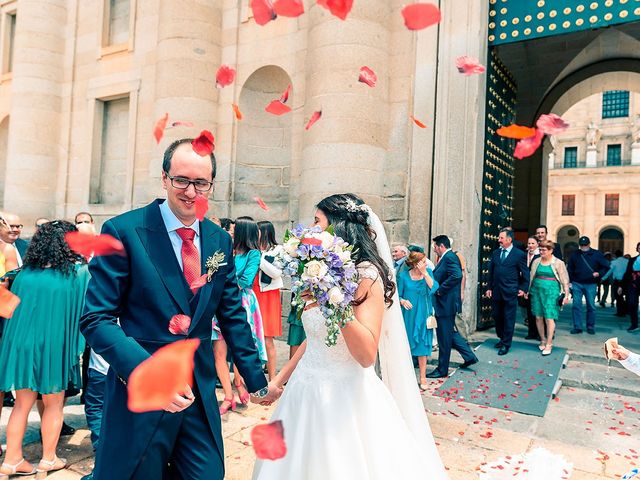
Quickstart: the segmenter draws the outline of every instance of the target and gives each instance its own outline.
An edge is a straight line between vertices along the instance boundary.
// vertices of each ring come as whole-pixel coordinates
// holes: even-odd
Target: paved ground
[[[545,416],[541,418],[460,402],[446,401],[426,391],[422,396],[442,458],[449,471],[451,480],[461,480],[517,478],[509,470],[516,462],[517,456],[542,447],[551,452],[562,456],[574,466],[567,473],[572,480],[590,480],[618,478],[640,463],[640,378],[633,376],[617,365],[608,366],[602,355],[602,342],[612,336],[618,336],[622,344],[640,352],[640,336],[626,333],[627,321],[613,316],[610,308],[598,310],[597,335],[569,335],[569,312],[563,313],[555,343],[568,349],[572,359],[561,375],[564,385],[557,399],[552,401]],[[254,425],[268,420],[272,409],[253,405],[225,415],[223,420],[227,465],[227,478],[231,480],[245,480],[250,478],[254,459],[249,434]],[[50,475],[51,479],[77,479],[90,470],[93,460],[87,430],[79,430],[76,435],[61,442],[59,454],[70,459],[71,467],[66,471]],[[27,458],[37,460],[40,453],[37,441],[37,414],[31,417],[25,452]],[[84,427],[82,406],[72,404],[66,407],[66,421],[74,426]],[[471,340],[477,344],[493,336],[492,331],[476,332]],[[9,410],[4,408],[0,425],[0,437],[3,441]],[[284,359],[288,350],[284,343],[278,342],[279,355]],[[520,325],[516,335],[522,337],[526,330]],[[441,383],[435,380],[431,385],[434,391]]]

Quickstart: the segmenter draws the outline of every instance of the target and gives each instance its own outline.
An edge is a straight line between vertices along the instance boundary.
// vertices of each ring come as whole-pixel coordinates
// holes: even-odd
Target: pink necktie
[[[183,227],[176,230],[176,231],[182,240],[182,246],[181,251],[183,266],[183,273],[188,285],[190,285],[201,276],[200,260],[199,253],[194,243],[195,231],[192,229]]]

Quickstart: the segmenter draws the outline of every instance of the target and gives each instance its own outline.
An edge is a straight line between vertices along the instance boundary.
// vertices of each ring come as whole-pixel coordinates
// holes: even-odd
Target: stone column
[[[630,202],[629,203],[631,210],[629,217],[630,219],[628,236],[625,240],[625,252],[634,252],[636,244],[640,241],[640,222],[638,222],[634,212],[636,211],[638,205],[640,205],[640,189],[633,189],[629,191]]]
[[[430,237],[446,233],[453,241],[453,248],[462,252],[467,261],[467,277],[463,313],[463,324],[457,325],[464,334],[468,334],[476,329],[477,298],[479,222],[482,198],[482,185],[485,126],[485,96],[486,80],[485,75],[464,76],[458,73],[455,67],[455,60],[458,56],[467,55],[479,58],[486,66],[487,58],[487,24],[489,2],[469,2],[465,0],[450,0],[441,4],[443,18],[440,27],[440,38],[438,56],[436,62],[437,94],[435,112],[435,139],[433,156],[423,160],[434,163]]]
[[[21,0],[18,5],[12,80],[11,103],[4,210],[19,214],[26,225],[31,225],[38,216],[53,216],[55,209],[57,168],[61,156],[66,154],[61,147],[62,86],[66,35],[67,9],[65,0]]]
[[[158,119],[168,111],[170,121],[192,121],[195,127],[189,128],[182,127],[167,131],[158,147],[150,134],[148,140],[151,151],[149,157],[153,159],[150,168],[150,175],[153,183],[152,188],[161,193],[159,181],[163,151],[173,140],[187,136],[194,136],[204,129],[211,130],[217,138],[216,126],[218,91],[215,84],[215,74],[221,62],[221,52],[222,2],[218,0],[184,0],[179,2],[171,1],[159,1],[158,26],[158,41],[156,71],[154,119]],[[229,64],[234,65],[236,59],[230,59]]]
[[[588,147],[587,145],[586,160],[586,168],[593,168],[597,167],[597,147],[593,145],[589,145]]]
[[[583,189],[582,200],[583,230],[580,231],[580,236],[585,235],[590,238],[592,247],[597,249],[598,241],[596,227],[596,222],[598,215],[600,212],[596,210],[596,197],[599,193],[597,189]],[[580,215],[579,210],[575,214]],[[576,204],[579,200],[577,198]]]
[[[335,193],[352,192],[362,196],[373,209],[380,212],[383,195],[383,174],[389,140],[388,95],[388,59],[389,33],[388,26],[390,7],[387,0],[370,0],[366,2],[356,2],[346,22],[334,17],[325,9],[315,4],[308,4],[308,37],[306,85],[305,118],[309,118],[314,111],[322,109],[322,119],[304,134],[300,186],[300,218],[305,222],[313,217],[314,205],[325,196]],[[358,82],[359,68],[366,65],[377,73],[378,81],[374,89]]]

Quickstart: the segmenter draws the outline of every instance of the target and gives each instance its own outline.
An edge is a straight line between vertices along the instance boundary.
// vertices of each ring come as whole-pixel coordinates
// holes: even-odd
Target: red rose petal
[[[154,127],[154,136],[156,140],[157,143],[159,144],[164,135],[164,131],[166,127],[168,120],[169,114],[165,112],[165,115],[159,119],[156,123]]]
[[[351,10],[353,5],[353,0],[317,0],[317,4],[329,10],[331,14],[341,19],[341,20],[345,20],[347,16]]]
[[[559,116],[555,114],[543,114],[537,119],[536,125],[544,134],[551,135],[557,135],[563,133],[570,125],[566,122]]]
[[[303,244],[313,246],[321,246],[322,244],[322,240],[314,238],[308,237],[307,238],[303,238],[300,243]]]
[[[203,221],[209,208],[208,198],[203,195],[197,195],[195,199],[195,209],[196,217],[199,221]]]
[[[213,151],[215,146],[214,143],[214,137],[212,133],[207,130],[203,130],[197,138],[192,141],[192,148],[198,155],[203,156],[210,155]]]
[[[123,246],[121,242],[110,235],[106,234],[95,235],[91,233],[75,232],[66,232],[65,239],[71,250],[86,257],[95,256],[99,256],[117,254],[124,256],[126,254]]]
[[[282,422],[279,420],[268,424],[255,426],[251,432],[251,439],[255,453],[257,458],[268,460],[277,460],[282,458],[286,455],[287,451],[286,445],[284,439],[284,430]]]
[[[252,10],[254,19],[258,25],[264,25],[271,21],[276,19],[277,17],[272,4],[271,0],[250,0],[250,6]]]
[[[196,291],[198,290],[207,283],[207,279],[208,275],[207,274],[203,274],[194,281],[189,285],[190,289],[195,296]]]
[[[305,128],[305,130],[309,130],[321,117],[322,116],[322,112],[321,110],[313,113],[307,124]]]
[[[294,18],[299,16],[304,13],[304,6],[302,0],[276,0],[273,5],[274,10],[276,14],[286,17],[290,17]]]
[[[191,323],[191,319],[189,316],[182,314],[176,314],[170,319],[169,326],[169,330],[171,334],[178,335],[187,335]]]
[[[413,122],[420,128],[425,129],[426,127],[426,125],[424,123],[417,119],[412,115],[410,117]]]
[[[231,67],[227,65],[223,65],[219,67],[219,68],[216,74],[216,86],[219,88],[223,88],[233,83],[235,79],[236,74],[236,70]]]
[[[517,143],[514,152],[514,158],[522,159],[531,156],[541,145],[544,134],[541,130],[536,130],[535,135],[521,140]]]
[[[456,59],[456,66],[459,72],[467,76],[483,73],[487,70],[476,58],[467,56],[461,56]]]
[[[377,76],[373,70],[366,66],[362,66],[360,70],[359,81],[366,84],[370,87],[375,87],[377,80]]]
[[[415,3],[404,7],[401,12],[404,18],[405,26],[411,30],[420,30],[439,23],[441,19],[441,15],[440,11],[436,5],[429,3]]]
[[[292,87],[292,86],[290,83],[283,93],[279,101],[284,104],[285,103],[287,103]]]
[[[259,197],[255,197],[254,199],[260,208],[268,212],[269,208],[263,200]]]
[[[6,288],[0,284],[0,316],[8,319],[12,317],[13,313],[17,307],[20,302],[20,298],[14,294]]]
[[[235,117],[238,121],[242,120],[243,116],[242,112],[240,110],[238,105],[234,103],[232,103],[232,108],[234,112],[235,116]]]
[[[536,129],[531,127],[521,126],[516,124],[512,124],[512,125],[500,127],[496,132],[499,135],[503,137],[515,139],[523,139],[531,137],[536,134]]]
[[[191,385],[193,381],[194,355],[200,343],[200,339],[189,339],[172,343],[159,349],[149,358],[136,367],[130,375],[127,383],[128,395],[128,407],[130,411],[138,413],[161,410],[167,406],[176,394],[182,394],[186,385]]]
[[[285,114],[291,111],[291,109],[289,106],[285,105],[279,100],[274,100],[269,103],[265,109],[269,113],[278,116]]]

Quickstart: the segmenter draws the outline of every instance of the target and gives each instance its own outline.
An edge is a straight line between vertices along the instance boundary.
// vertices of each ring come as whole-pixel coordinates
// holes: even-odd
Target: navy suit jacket
[[[442,257],[436,266],[433,272],[435,280],[439,283],[439,287],[435,294],[434,303],[435,312],[437,317],[455,317],[459,309],[461,302],[461,284],[463,276],[460,262],[457,256],[453,251],[449,250]]]
[[[517,248],[513,247],[502,263],[500,259],[501,253],[501,248],[494,250],[489,266],[489,289],[492,290],[492,297],[496,299],[515,299],[519,290],[527,292],[530,279],[529,269],[527,265],[527,254]]]
[[[18,238],[15,242],[14,244],[20,255],[23,260],[24,260],[29,243],[25,240]]]
[[[225,254],[225,263],[195,295],[191,293],[175,255],[158,206],[163,200],[156,200],[147,206],[115,217],[103,225],[102,232],[111,235],[123,243],[127,257],[115,255],[95,257],[90,264],[91,279],[88,288],[84,312],[80,322],[81,330],[90,346],[111,365],[106,386],[102,425],[96,469],[103,478],[130,478],[156,431],[165,412],[133,413],[128,410],[126,381],[133,370],[160,347],[185,338],[198,338],[202,341],[195,354],[194,393],[201,398],[209,426],[222,459],[223,446],[219,413],[215,392],[216,374],[211,344],[212,318],[216,316],[218,324],[250,392],[256,391],[267,385],[241,300],[235,272],[231,237],[208,219],[200,223],[201,258],[202,272],[206,272],[205,260],[219,250]],[[187,336],[169,333],[169,322],[174,314],[188,314],[192,320]]]

